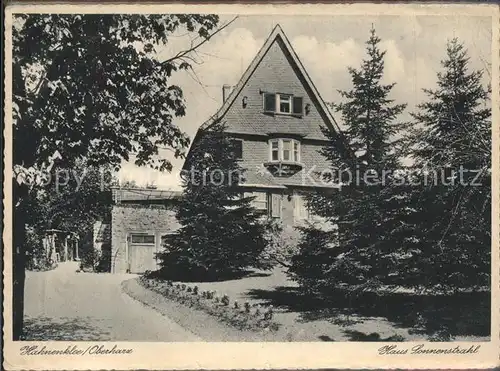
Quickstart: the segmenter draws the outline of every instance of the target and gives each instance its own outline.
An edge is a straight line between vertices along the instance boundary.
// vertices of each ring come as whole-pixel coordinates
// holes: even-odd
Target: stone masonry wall
[[[112,211],[111,246],[112,257],[111,258],[111,273],[126,273],[129,268],[129,264],[127,254],[127,236],[131,233],[148,233],[155,234],[156,238],[156,245],[157,253],[161,248],[161,236],[165,234],[174,232],[180,226],[175,217],[175,211],[171,208],[161,208],[155,205],[114,205]]]

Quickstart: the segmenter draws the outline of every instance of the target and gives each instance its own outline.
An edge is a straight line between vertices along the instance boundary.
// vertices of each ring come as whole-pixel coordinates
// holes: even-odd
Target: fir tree
[[[391,269],[391,265],[385,250],[390,248],[381,236],[384,221],[394,212],[387,202],[391,197],[386,187],[392,183],[392,176],[382,177],[384,171],[397,169],[399,162],[399,154],[400,134],[407,124],[398,122],[397,118],[405,108],[405,104],[395,104],[389,95],[395,84],[382,84],[385,52],[379,49],[380,40],[372,28],[370,37],[366,44],[368,57],[362,63],[360,69],[348,68],[353,86],[351,90],[339,92],[346,101],[336,106],[336,110],[340,113],[347,130],[341,133],[324,130],[329,139],[329,145],[324,148],[323,155],[330,161],[334,176],[331,181],[341,184],[340,192],[314,195],[309,201],[314,212],[337,224],[339,230],[326,233],[318,233],[313,227],[305,230],[305,237],[301,246],[301,253],[293,259],[293,265],[290,271],[293,277],[304,285],[315,286],[317,291],[325,292],[337,287],[364,288],[379,284],[382,276],[387,276]],[[337,247],[332,247],[332,239],[337,239]],[[364,177],[372,172],[374,178]],[[314,254],[309,253],[311,249],[315,250]]]
[[[417,128],[413,136],[415,167],[424,184],[413,192],[414,220],[402,232],[412,237],[410,247],[413,256],[407,261],[407,268],[412,274],[411,280],[419,283],[427,289],[446,291],[475,290],[489,286],[491,247],[491,175],[491,133],[490,110],[488,106],[489,90],[482,85],[483,71],[469,71],[469,60],[466,49],[456,38],[447,44],[447,57],[442,62],[443,71],[437,74],[437,88],[425,90],[428,100],[419,106],[419,112],[413,114]],[[416,231],[421,228],[426,232],[416,235]]]
[[[191,150],[187,168],[184,172],[184,184],[183,195],[178,208],[177,217],[182,226],[178,233],[167,238],[164,245],[165,249],[160,255],[162,275],[181,279],[219,279],[225,275],[234,273],[250,267],[260,267],[259,258],[265,246],[266,223],[261,221],[261,216],[251,205],[252,197],[242,197],[242,191],[238,186],[244,175],[244,171],[236,160],[233,142],[224,131],[224,125],[219,122],[199,134],[200,139]]]

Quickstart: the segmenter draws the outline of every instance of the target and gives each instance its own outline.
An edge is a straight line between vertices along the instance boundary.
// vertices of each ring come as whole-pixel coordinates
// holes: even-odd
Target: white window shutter
[[[280,218],[281,216],[281,195],[277,194],[272,194],[271,201],[272,199],[271,206],[271,216],[274,218]]]

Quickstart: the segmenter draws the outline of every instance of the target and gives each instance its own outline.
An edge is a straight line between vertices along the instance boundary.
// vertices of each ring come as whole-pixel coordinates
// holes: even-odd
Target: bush
[[[101,254],[99,250],[90,247],[82,252],[81,261],[80,267],[81,265],[82,270],[86,269],[90,269],[95,270],[99,262]]]
[[[262,265],[271,267],[278,265],[285,267],[289,267],[290,265],[291,258],[299,252],[298,246],[300,239],[300,230],[297,228],[289,225],[285,225],[281,222],[273,221],[271,224],[265,237],[266,243],[266,249],[262,252],[260,257]]]
[[[337,282],[329,273],[336,260],[336,256],[332,252],[333,247],[332,244],[335,239],[334,235],[329,231],[320,230],[313,226],[309,226],[300,228],[301,236],[300,242],[298,246],[298,253],[290,259],[291,264],[287,272],[288,276],[299,284],[300,287],[307,293],[331,293],[336,286]]]
[[[111,272],[111,247],[110,243],[106,243],[101,246],[101,253],[98,259],[97,264],[95,270],[98,272]]]
[[[27,269],[34,270],[47,270],[53,268],[56,262],[51,262],[46,255],[42,240],[43,240],[43,235],[33,228],[28,228],[26,231],[26,237],[25,242],[26,250],[28,255],[27,264]]]

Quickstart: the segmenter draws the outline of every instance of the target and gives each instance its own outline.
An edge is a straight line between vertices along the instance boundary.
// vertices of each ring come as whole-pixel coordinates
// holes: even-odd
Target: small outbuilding
[[[152,271],[159,268],[156,254],[161,251],[163,237],[177,231],[180,226],[176,218],[176,207],[182,192],[173,190],[126,188],[112,188],[114,202],[111,213],[110,243],[111,267],[111,273],[143,273],[148,270]],[[100,244],[104,246],[102,238],[98,238]],[[102,225],[99,230],[103,230]]]

